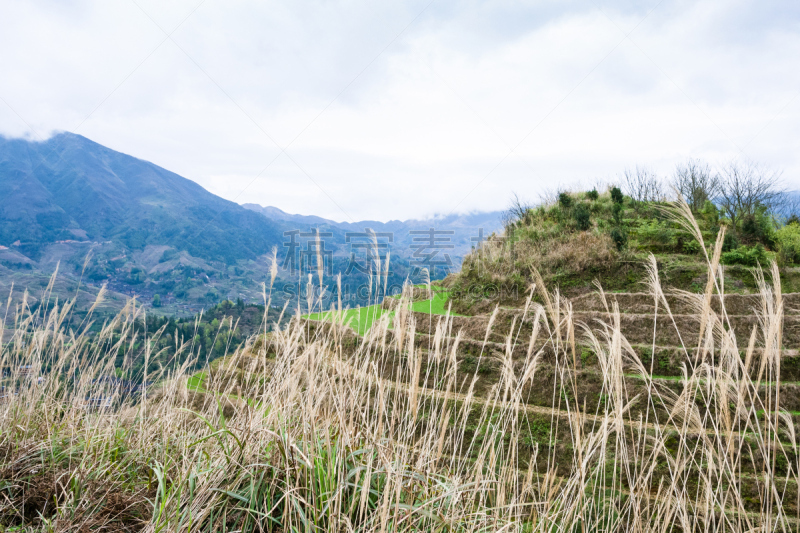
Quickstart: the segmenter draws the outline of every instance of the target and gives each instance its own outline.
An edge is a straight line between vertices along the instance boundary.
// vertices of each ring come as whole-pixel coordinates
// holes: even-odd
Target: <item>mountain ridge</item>
[[[37,245],[73,238],[85,232],[87,240],[117,240],[133,249],[141,249],[148,244],[172,244],[204,259],[231,261],[243,258],[254,258],[265,253],[281,239],[283,227],[275,221],[259,217],[235,203],[214,195],[195,182],[149,162],[110,149],[82,136],[70,133],[60,133],[45,141],[38,142],[0,137],[0,193],[6,200],[0,207],[0,243],[7,246],[17,241],[30,243],[29,250]]]

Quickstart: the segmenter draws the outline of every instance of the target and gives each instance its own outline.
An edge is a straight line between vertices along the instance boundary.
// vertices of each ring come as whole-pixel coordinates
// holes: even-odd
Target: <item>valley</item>
[[[80,136],[62,133],[43,143],[0,138],[0,193],[5,200],[0,206],[0,288],[7,294],[13,282],[18,290],[31,289],[30,298],[37,298],[35,289],[44,287],[57,267],[61,278],[55,293],[64,299],[80,285],[92,295],[105,285],[108,293],[105,305],[118,311],[132,297],[158,315],[188,317],[228,299],[263,304],[263,285],[269,278],[274,248],[279,268],[273,302],[292,311],[306,284],[298,279],[316,271],[320,259],[330,280],[335,272],[344,274],[344,297],[351,308],[365,303],[369,296],[363,292],[374,266],[372,239],[377,239],[377,257],[385,262],[388,253],[393,290],[398,293],[407,278],[421,279],[421,268],[427,268],[429,277],[440,278],[458,269],[462,257],[484,236],[501,229],[500,212],[381,223],[376,221],[341,223],[317,217],[287,214],[279,209],[248,204],[240,206],[209,193],[191,181],[145,161],[109,149]],[[86,302],[79,297],[78,305],[86,308]],[[338,290],[331,283],[328,293]]]

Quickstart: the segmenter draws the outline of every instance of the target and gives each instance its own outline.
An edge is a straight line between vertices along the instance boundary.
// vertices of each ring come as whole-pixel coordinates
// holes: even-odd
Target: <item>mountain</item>
[[[0,137],[0,238],[0,245],[8,246],[19,241],[18,246],[28,257],[36,257],[49,244],[66,240],[89,241],[113,241],[130,250],[141,250],[150,245],[164,245],[187,251],[194,257],[231,263],[241,259],[252,259],[267,252],[282,239],[283,227],[277,223],[212,194],[194,182],[149,162],[112,150],[76,134],[62,133],[42,142]]]
[[[310,215],[301,215],[289,214],[276,207],[267,206],[263,207],[257,204],[249,203],[244,203],[242,207],[261,214],[270,219],[278,221],[284,221],[293,224],[299,224],[303,226],[325,225],[336,226],[336,222],[316,216]]]
[[[426,276],[438,279],[459,268],[462,259],[480,237],[500,228],[499,212],[430,218],[426,220],[338,222],[315,216],[291,215],[275,207],[242,206],[213,195],[192,181],[149,162],[110,149],[76,134],[62,133],[42,142],[0,137],[0,292],[11,287],[46,288],[49,276],[59,264],[60,275],[69,278],[57,287],[58,297],[71,297],[80,285],[89,291],[82,301],[87,306],[101,284],[105,284],[116,307],[133,295],[146,304],[158,305],[161,313],[190,314],[225,299],[259,302],[262,298],[262,284],[271,280],[269,254],[274,246],[278,249],[279,270],[272,294],[274,304],[295,303],[307,285],[307,275],[317,273],[317,262],[322,259],[329,296],[339,289],[334,277],[342,273],[341,292],[346,305],[364,305],[370,298],[376,265],[381,263],[384,287],[397,292],[408,278],[417,283]],[[377,241],[367,229],[377,232]]]

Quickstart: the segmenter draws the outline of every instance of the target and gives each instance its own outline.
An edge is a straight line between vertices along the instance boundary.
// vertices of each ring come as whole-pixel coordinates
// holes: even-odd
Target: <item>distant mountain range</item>
[[[500,219],[502,215],[501,211],[484,212],[467,214],[453,214],[445,216],[438,215],[425,219],[394,220],[386,222],[367,220],[356,222],[338,222],[320,217],[304,215],[290,214],[276,207],[269,206],[263,207],[257,204],[249,203],[243,203],[243,207],[258,212],[271,219],[306,225],[330,225],[349,231],[359,231],[368,226],[375,231],[401,231],[405,229],[415,229],[427,227],[431,225],[452,228],[476,228],[485,226],[497,229],[502,226]]]
[[[62,133],[42,142],[0,137],[0,289],[16,280],[18,285],[39,282],[60,263],[61,272],[94,284],[106,283],[119,299],[135,294],[146,303],[157,294],[171,311],[200,309],[223,298],[261,299],[260,284],[269,277],[267,255],[277,246],[282,268],[278,278],[297,283],[295,268],[314,261],[309,235],[316,230],[324,235],[325,262],[329,274],[343,273],[355,284],[368,278],[368,268],[353,268],[358,254],[362,264],[369,261],[364,249],[367,228],[378,234],[380,253],[391,251],[392,282],[399,285],[432,258],[439,267],[435,278],[454,270],[479,237],[500,229],[500,212],[434,217],[426,220],[338,222],[314,216],[291,215],[277,208],[247,204],[241,206],[210,193],[196,183],[153,164],[112,150],[77,134]]]
[[[434,237],[439,245],[452,245],[452,248],[442,248],[442,253],[447,253],[458,263],[478,240],[502,229],[502,212],[498,211],[466,214],[452,214],[444,216],[436,216],[425,219],[395,220],[384,222],[369,220],[354,222],[339,222],[315,216],[289,214],[276,207],[247,203],[242,206],[271,219],[299,229],[318,228],[334,228],[349,233],[360,233],[368,229],[378,233],[390,233],[392,237],[392,254],[403,257],[411,255],[429,238],[429,233],[420,233],[434,231]]]

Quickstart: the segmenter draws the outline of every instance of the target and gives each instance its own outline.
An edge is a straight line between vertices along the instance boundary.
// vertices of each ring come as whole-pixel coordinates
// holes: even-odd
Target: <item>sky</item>
[[[800,3],[783,1],[603,1],[383,1],[99,0],[0,1],[0,134],[40,141],[59,131],[75,132],[111,148],[150,161],[193,180],[214,193],[238,203],[256,203],[342,221],[404,219],[506,208],[513,193],[532,202],[548,191],[613,183],[627,167],[646,166],[666,180],[686,158],[701,158],[718,167],[732,160],[750,160],[781,172],[786,186],[800,189]]]

